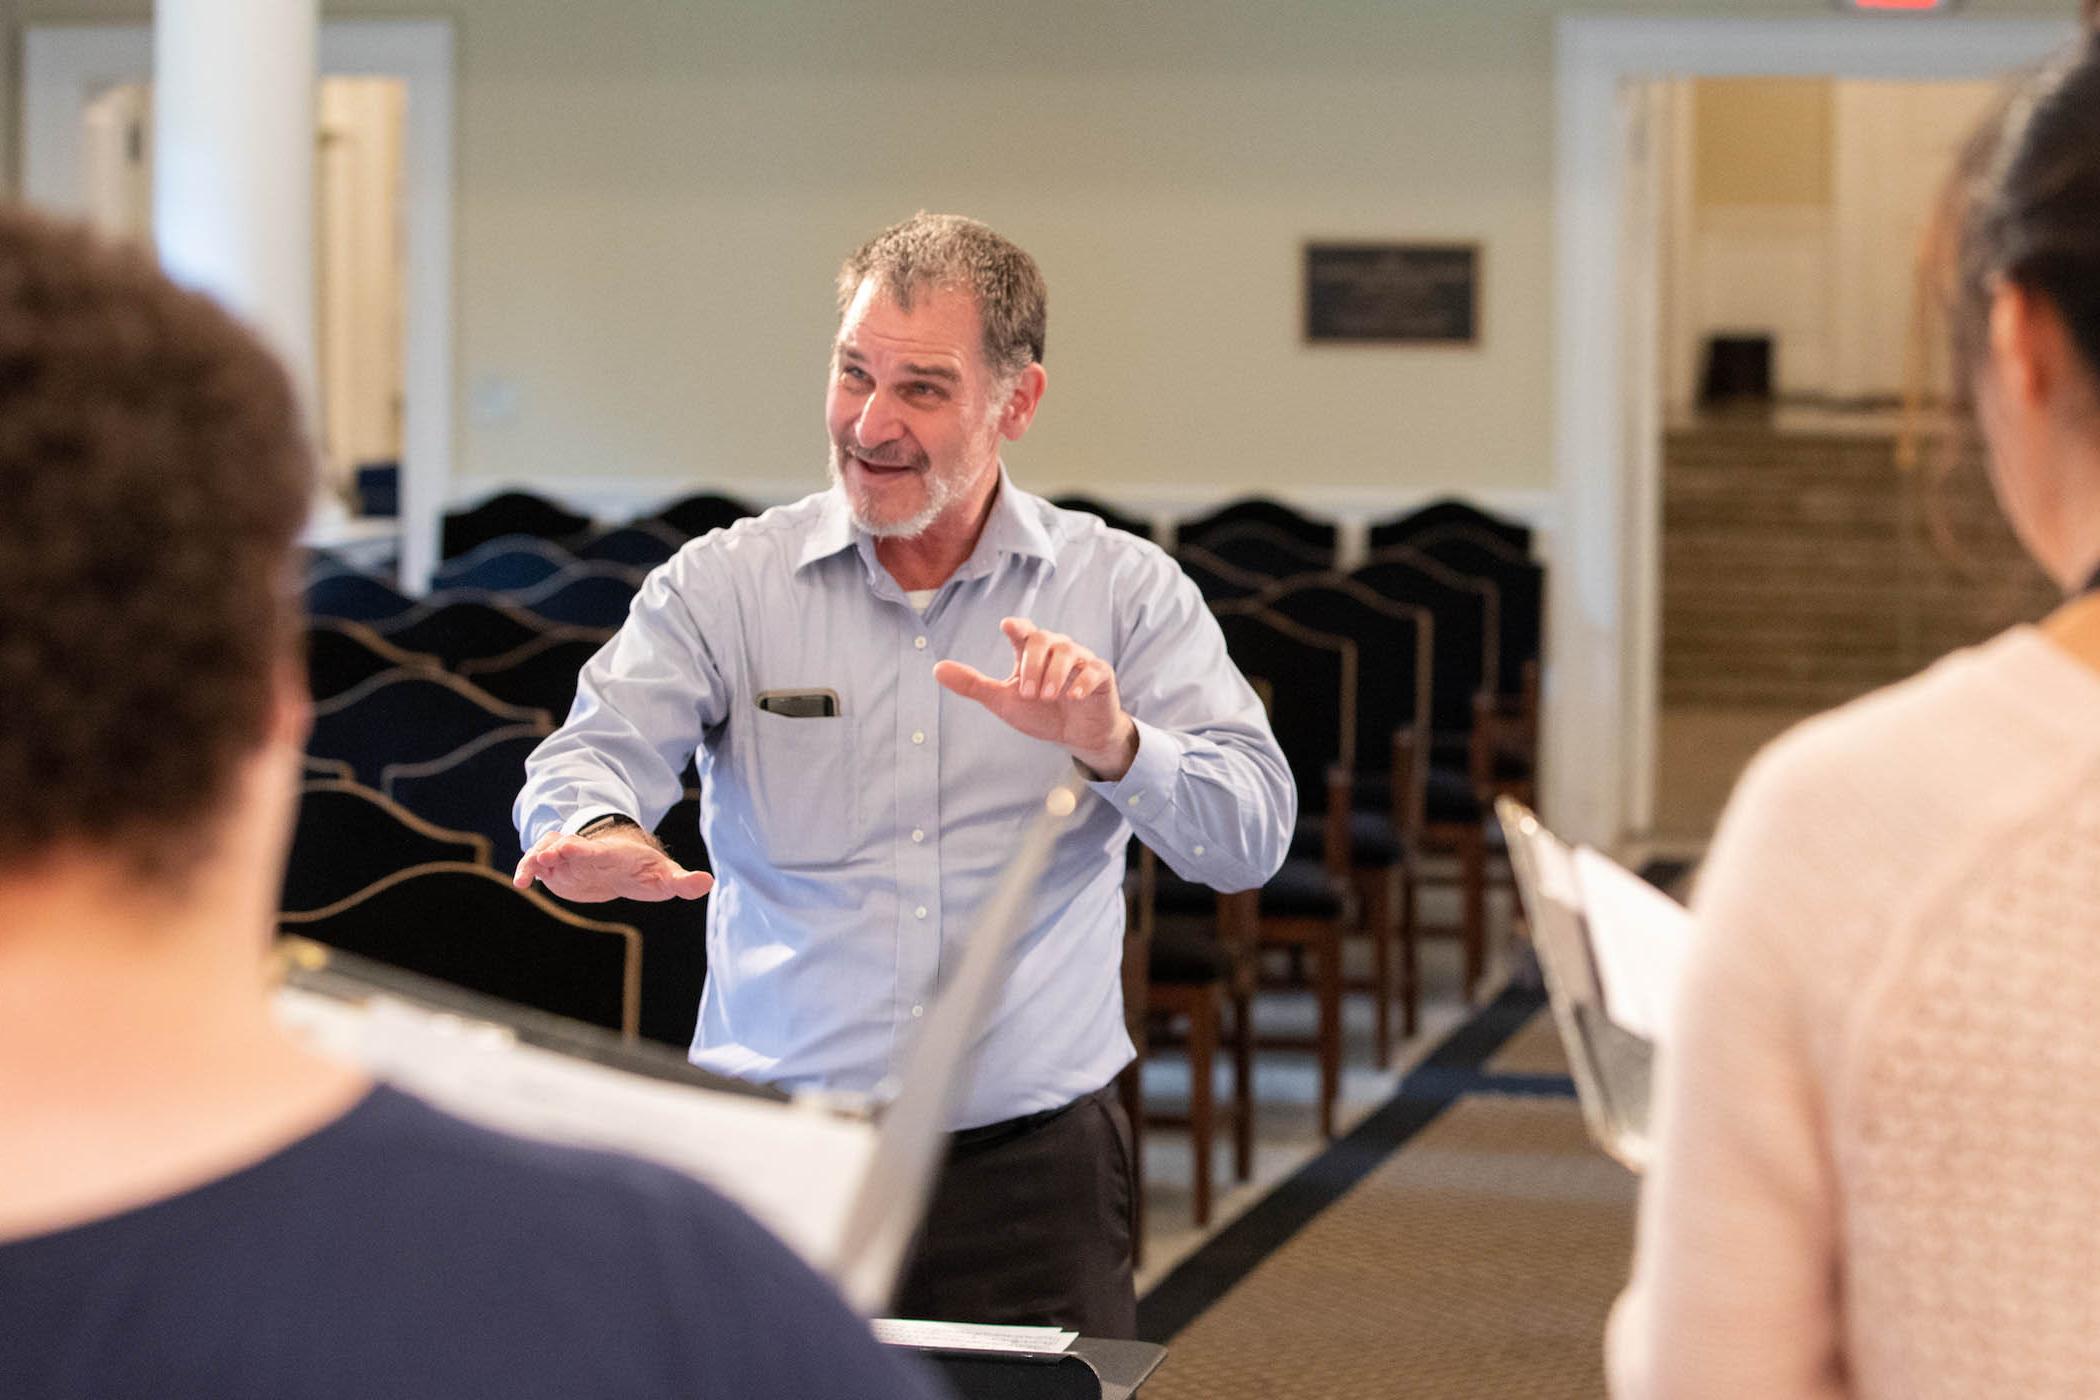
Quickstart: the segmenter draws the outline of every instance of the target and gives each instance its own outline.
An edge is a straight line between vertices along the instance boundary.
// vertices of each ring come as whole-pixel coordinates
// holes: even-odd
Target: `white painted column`
[[[259,331],[287,364],[311,425],[317,405],[315,329],[315,169],[318,0],[156,0],[154,27],[154,233],[162,266],[178,282],[210,293]]]

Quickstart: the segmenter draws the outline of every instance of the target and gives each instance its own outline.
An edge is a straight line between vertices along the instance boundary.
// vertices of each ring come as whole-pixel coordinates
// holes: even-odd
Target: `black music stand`
[[[1164,1346],[1138,1341],[1078,1337],[1065,1352],[948,1351],[910,1346],[899,1347],[928,1358],[960,1400],[1129,1400],[1163,1362],[1167,1354]]]

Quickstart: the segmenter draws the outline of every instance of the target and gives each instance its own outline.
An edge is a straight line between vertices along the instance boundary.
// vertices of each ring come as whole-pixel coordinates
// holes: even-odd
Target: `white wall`
[[[1822,394],[1829,388],[1828,302],[1833,272],[1831,253],[1832,219],[1828,208],[1794,205],[1713,206],[1699,211],[1693,229],[1696,321],[1688,338],[1692,355],[1702,355],[1709,336],[1748,333],[1773,335],[1775,343],[1773,375],[1776,389],[1784,394]]]
[[[1708,337],[1736,333],[1766,333],[1775,337],[1775,386],[1783,394],[1843,401],[1899,399],[1912,387],[1919,251],[1946,174],[1965,135],[1982,119],[1999,90],[1995,83],[1774,79],[1775,86],[1814,86],[1828,93],[1827,187],[1814,202],[1709,202],[1696,197],[1693,148],[1699,82],[1679,80],[1669,109],[1676,152],[1669,208],[1668,398],[1672,409],[1686,409],[1696,397]]]
[[[1835,84],[1836,117],[1833,128],[1832,286],[1825,306],[1831,355],[1829,393],[1838,398],[1899,397],[1909,386],[1918,309],[1917,258],[1945,179],[1966,137],[1998,99],[1999,85],[1981,82],[1920,84],[1845,81]]]
[[[1036,252],[1051,282],[1050,399],[1014,464],[1032,484],[1198,497],[1262,487],[1360,500],[1446,489],[1535,494],[1551,486],[1553,17],[1583,10],[1680,15],[1827,14],[1826,0],[1330,0],[1300,7],[1257,0],[1080,1],[1033,7],[982,0],[782,0],[761,6],[721,0],[451,0],[459,67],[455,468],[464,490],[506,479],[598,478],[678,489],[698,481],[813,484],[821,479],[820,386],[833,268],[859,237],[922,206],[976,212]],[[1309,348],[1298,341],[1299,247],[1306,237],[1476,239],[1484,246],[1482,342],[1474,349]],[[146,17],[146,0],[7,0],[16,24]],[[2060,14],[2065,0],[1974,0],[1969,14]],[[338,0],[329,17],[401,15],[400,0]]]

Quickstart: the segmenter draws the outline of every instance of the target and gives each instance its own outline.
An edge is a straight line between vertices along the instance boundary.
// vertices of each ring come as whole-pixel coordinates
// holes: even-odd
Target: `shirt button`
[[[1127,799],[1127,805],[1134,808],[1140,805],[1141,799],[1141,795],[1134,794]]]
[[[922,843],[924,839],[924,834],[923,829],[918,828],[914,828],[911,833],[911,840],[915,843]]]
[[[911,740],[914,745],[923,745],[925,739],[925,735],[923,731],[914,731],[911,736]]]
[[[1193,846],[1193,854],[1198,857],[1205,855],[1205,847],[1200,844]]]
[[[928,915],[928,910],[926,906],[918,906],[915,910],[915,917],[923,921]]]
[[[924,650],[927,645],[927,638],[923,636],[915,637],[914,646],[916,650]]]
[[[923,1016],[923,1005],[914,1005],[911,1009],[911,1016],[916,1019]]]

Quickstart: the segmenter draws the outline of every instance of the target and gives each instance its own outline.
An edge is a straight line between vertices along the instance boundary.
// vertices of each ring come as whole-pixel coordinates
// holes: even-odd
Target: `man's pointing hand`
[[[998,681],[954,659],[937,662],[933,674],[938,683],[956,694],[979,703],[1018,732],[1062,746],[1103,781],[1121,780],[1138,751],[1138,735],[1134,720],[1122,709],[1112,667],[1072,638],[1039,628],[1025,618],[1007,617],[1000,626],[1014,647],[1014,666],[1008,677]]]

